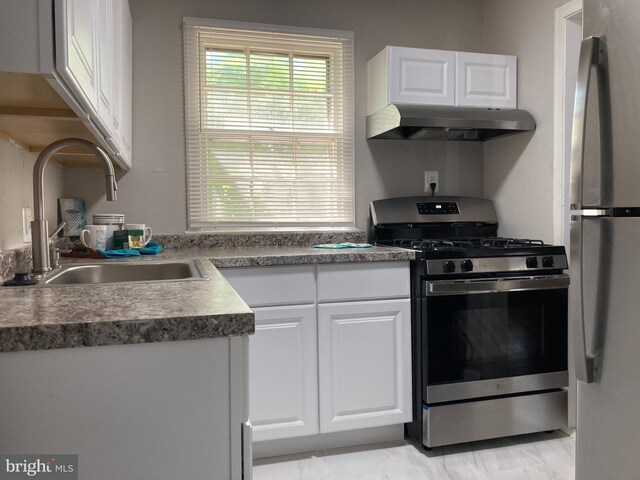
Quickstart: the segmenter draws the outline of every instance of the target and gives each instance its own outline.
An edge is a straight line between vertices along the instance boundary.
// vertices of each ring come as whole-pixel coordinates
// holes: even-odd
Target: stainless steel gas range
[[[411,267],[412,308],[413,422],[407,425],[408,434],[418,444],[429,448],[449,444],[562,428],[567,426],[567,309],[569,277],[565,272],[568,266],[564,247],[547,245],[537,240],[509,239],[497,237],[498,222],[494,206],[490,200],[466,197],[403,197],[371,202],[371,237],[376,244],[406,247],[416,250],[416,258]]]

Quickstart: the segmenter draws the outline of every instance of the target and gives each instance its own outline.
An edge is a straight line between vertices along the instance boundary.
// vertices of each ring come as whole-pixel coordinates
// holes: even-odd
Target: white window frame
[[[223,223],[197,222],[193,221],[191,212],[190,181],[194,174],[189,170],[194,168],[194,163],[203,161],[190,157],[189,142],[195,128],[200,129],[201,120],[194,121],[189,119],[199,118],[200,112],[195,115],[187,110],[188,106],[187,98],[193,88],[188,79],[186,47],[185,42],[185,60],[184,77],[185,99],[184,105],[185,111],[185,128],[187,203],[188,231],[192,232],[215,231],[289,231],[356,230],[355,223],[355,152],[354,137],[342,143],[337,147],[344,149],[346,144],[349,151],[343,158],[350,162],[351,173],[350,190],[351,196],[350,221],[337,223],[321,222],[314,222],[310,223],[300,222],[273,223],[269,222],[233,222]],[[353,49],[354,32],[333,30],[231,21],[188,17],[184,17],[183,26],[223,28],[326,37],[351,40],[351,49]],[[349,90],[345,96],[350,114],[348,118],[344,118],[342,125],[349,121],[348,129],[353,137],[355,130],[355,115],[353,83],[353,64],[349,66],[350,74],[348,78]],[[228,47],[239,51],[252,47],[249,42]],[[288,135],[298,138],[304,138],[306,133],[293,133]],[[205,100],[204,94],[200,98],[200,108],[201,112]],[[200,55],[204,55],[208,46],[202,45]],[[247,136],[259,136],[260,132],[256,131],[252,134],[247,132]],[[333,57],[333,51],[325,49],[329,57]],[[206,181],[202,181],[200,189],[205,188]],[[315,49],[314,53],[325,53],[320,49]],[[338,111],[332,114],[338,117]],[[323,134],[315,134],[317,138]],[[200,72],[201,78],[205,72]],[[221,45],[221,49],[228,48]],[[329,70],[334,73],[334,68]]]

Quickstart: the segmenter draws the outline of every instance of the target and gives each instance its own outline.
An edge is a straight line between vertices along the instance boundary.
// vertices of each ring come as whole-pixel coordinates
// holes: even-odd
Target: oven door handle
[[[570,281],[568,274],[540,277],[513,278],[503,279],[479,280],[437,281],[427,281],[426,284],[427,289],[426,293],[428,296],[437,295],[456,295],[516,291],[538,290],[549,289],[568,288]]]

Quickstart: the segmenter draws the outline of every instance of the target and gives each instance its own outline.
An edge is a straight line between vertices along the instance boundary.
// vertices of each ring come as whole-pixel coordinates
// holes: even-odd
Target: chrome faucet
[[[34,165],[33,182],[34,206],[34,219],[31,223],[33,262],[32,274],[40,277],[51,270],[51,265],[49,245],[48,224],[44,214],[44,170],[51,157],[62,149],[70,147],[78,147],[92,152],[102,163],[105,170],[107,201],[115,201],[117,196],[117,187],[113,165],[109,157],[104,150],[87,140],[75,138],[69,138],[54,142],[48,146],[39,154]]]

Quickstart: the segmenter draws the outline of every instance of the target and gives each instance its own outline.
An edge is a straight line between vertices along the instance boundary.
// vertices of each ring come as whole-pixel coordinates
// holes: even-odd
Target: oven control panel
[[[425,202],[421,203],[417,203],[418,213],[422,215],[453,215],[460,214],[459,208],[457,202]]]
[[[452,274],[464,274],[514,272],[537,272],[554,269],[568,269],[567,259],[565,255],[545,255],[543,256],[522,256],[508,257],[510,256],[466,259],[429,259],[426,261],[427,265],[427,273],[431,275]]]

